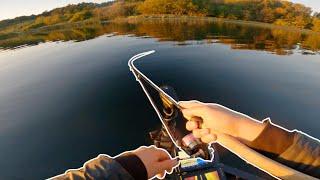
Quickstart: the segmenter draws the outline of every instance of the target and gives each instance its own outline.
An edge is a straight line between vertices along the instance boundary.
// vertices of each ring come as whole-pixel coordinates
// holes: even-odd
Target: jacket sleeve
[[[101,155],[85,163],[84,166],[78,169],[72,169],[68,170],[63,174],[50,178],[54,180],[72,180],[93,179],[108,179],[113,180],[126,179],[130,180],[139,179],[147,179],[147,173],[145,168],[142,162],[138,157],[131,153],[127,153],[116,158],[112,158],[106,155]]]
[[[263,121],[266,125],[264,129],[258,137],[254,141],[247,144],[250,147],[258,151],[266,156],[275,160],[287,166],[309,175],[320,178],[320,141],[305,134],[295,130],[291,131],[286,130],[278,126],[272,124],[270,120]]]

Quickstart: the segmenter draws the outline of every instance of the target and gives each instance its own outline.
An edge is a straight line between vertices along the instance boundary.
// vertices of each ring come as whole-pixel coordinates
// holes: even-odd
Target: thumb
[[[173,168],[179,164],[178,159],[176,158],[174,159],[170,159],[162,161],[159,162],[159,166],[161,170],[162,171],[168,170],[166,171],[169,172],[173,169]]]
[[[186,108],[190,108],[200,106],[204,104],[200,102],[195,100],[190,100],[192,101],[179,101],[178,103],[181,107]]]
[[[181,110],[183,115],[187,120],[191,120],[193,116],[194,117],[198,117],[203,118],[206,114],[207,107],[205,106],[199,106],[197,107],[190,108],[186,109],[183,109]]]

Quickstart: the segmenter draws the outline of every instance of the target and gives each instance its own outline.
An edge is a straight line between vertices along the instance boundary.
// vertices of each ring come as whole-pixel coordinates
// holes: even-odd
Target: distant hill
[[[292,26],[303,29],[308,29],[320,32],[320,14],[316,13],[312,14],[312,9],[303,5],[281,0],[117,0],[115,1],[100,4],[92,3],[82,3],[74,5],[70,5],[41,13],[43,14],[28,16],[23,16],[13,19],[0,21],[0,34],[25,31],[41,27],[64,23],[70,23],[84,21],[93,21],[110,20],[118,18],[139,15],[161,15],[168,14],[175,15],[206,16],[224,18],[236,20],[255,21],[287,26]]]
[[[60,23],[72,22],[83,21],[89,19],[95,18],[96,19],[100,18],[99,12],[105,11],[107,7],[114,3],[112,2],[109,2],[100,4],[94,3],[83,3],[72,5],[68,5],[64,7],[54,9],[50,11],[46,11],[38,15],[24,16],[19,17],[12,19],[0,21],[0,32],[10,32],[15,30],[22,31],[36,28],[44,26],[52,25]]]

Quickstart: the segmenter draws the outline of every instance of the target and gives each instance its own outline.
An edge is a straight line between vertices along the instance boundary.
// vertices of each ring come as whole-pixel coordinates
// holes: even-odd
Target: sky
[[[0,10],[0,20],[12,18],[24,15],[39,14],[45,11],[46,10],[50,10],[58,7],[62,7],[67,5],[70,4],[75,4],[83,2],[93,2],[98,3],[110,1],[111,0],[0,0],[0,5],[1,3]]]
[[[74,4],[82,2],[94,2],[99,3],[109,1],[111,0],[0,0],[1,5],[0,8],[0,20],[12,18],[24,15],[39,14],[46,10],[50,10],[55,8],[58,7],[62,7],[69,4]],[[296,3],[301,3],[313,8],[313,10],[320,12],[320,0],[289,0]]]
[[[296,3],[300,3],[312,8],[313,8],[314,11],[320,12],[320,0],[289,0],[292,2]]]

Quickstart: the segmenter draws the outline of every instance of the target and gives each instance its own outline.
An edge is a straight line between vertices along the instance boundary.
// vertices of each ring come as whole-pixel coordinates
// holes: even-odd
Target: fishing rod
[[[135,55],[129,60],[128,64],[136,79],[138,81],[153,107],[162,123],[164,128],[169,136],[174,145],[191,157],[201,158],[202,160],[211,162],[213,159],[212,153],[213,149],[207,144],[202,143],[201,141],[193,136],[193,134],[185,129],[185,124],[187,121],[183,116],[181,110],[184,108],[179,105],[177,101],[161,88],[158,86],[146,76],[136,67],[134,63],[135,61],[151,54],[155,52],[154,50],[149,51]],[[150,93],[146,87],[149,86],[158,93],[159,97],[164,105],[162,109],[159,109],[156,104],[157,102],[152,98]],[[180,117],[176,119],[174,123],[181,124],[180,128],[174,128],[171,126],[169,121],[172,121],[173,117],[169,118],[163,117],[168,115],[171,116],[175,114]],[[168,106],[171,109],[169,113],[163,112]],[[177,134],[177,129],[179,130]]]
[[[128,63],[129,66],[131,71],[132,71],[135,76],[137,81],[141,84],[142,87],[144,87],[140,80],[141,79],[142,79],[148,83],[150,85],[156,90],[170,100],[173,104],[181,109],[183,109],[182,108],[175,99],[170,96],[164,91],[154,83],[140,71],[138,70],[134,64],[135,61],[141,58],[149,55],[155,53],[155,50],[150,50],[152,51],[149,51],[142,53],[136,55],[131,58]],[[145,89],[145,92],[148,96],[148,93]]]
[[[218,138],[216,142],[236,155],[248,163],[272,176],[277,179],[301,179],[312,180],[317,179],[293,169],[264,156],[240,142],[240,141],[229,135],[223,134],[221,133],[216,135]],[[181,111],[182,107],[178,103],[178,102],[159,87],[154,83],[137,68],[134,63],[135,61],[151,54],[155,53],[155,50],[145,52],[141,53],[134,56],[128,61],[128,65],[130,69],[141,86],[146,95],[157,114],[169,136],[174,145],[180,149],[180,150],[185,151],[188,155],[192,155],[192,152],[188,151],[188,147],[183,147],[182,144],[176,143],[179,141],[183,141],[183,138],[178,140],[173,135],[167,124],[164,120],[163,116],[161,112],[157,107],[155,102],[152,98],[147,89],[146,84],[152,87],[156,91],[177,109]],[[214,156],[204,156],[201,153],[197,155],[205,161],[212,161]],[[207,149],[210,149],[210,145],[206,145]],[[143,82],[143,81],[147,83],[145,84]]]

